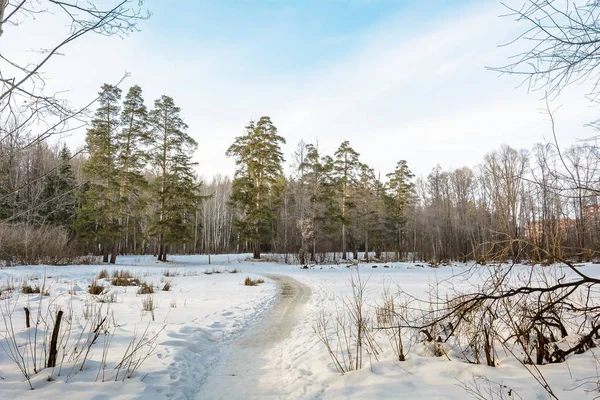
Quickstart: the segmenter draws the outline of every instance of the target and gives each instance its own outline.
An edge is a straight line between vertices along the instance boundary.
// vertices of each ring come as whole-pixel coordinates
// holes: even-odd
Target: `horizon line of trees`
[[[444,171],[438,164],[427,177],[415,179],[405,160],[399,160],[394,170],[382,177],[360,160],[360,154],[345,140],[333,154],[322,154],[317,144],[300,142],[292,156],[289,175],[283,174],[284,156],[280,147],[285,141],[269,117],[251,120],[225,153],[237,161],[234,177],[218,175],[205,184],[194,174],[195,163],[191,160],[198,143],[189,135],[173,99],[165,95],[155,101],[153,109],[146,109],[140,86],[132,86],[122,100],[120,88],[106,84],[100,89],[98,107],[86,136],[86,153],[80,152],[72,156],[67,146],[38,141],[27,147],[32,135],[17,129],[0,143],[0,258],[6,264],[56,261],[83,254],[103,255],[103,261],[114,263],[118,254],[153,254],[165,262],[169,253],[208,253],[249,252],[258,259],[264,251],[296,256],[300,264],[357,259],[360,251],[367,260],[420,260],[436,264],[453,260],[487,262],[495,255],[514,260],[553,261],[554,257],[594,260],[600,247],[599,162],[598,147],[592,142],[582,142],[563,152],[555,144],[537,145],[530,151],[516,150],[506,145],[485,155],[480,166]],[[44,246],[60,254],[44,259]]]

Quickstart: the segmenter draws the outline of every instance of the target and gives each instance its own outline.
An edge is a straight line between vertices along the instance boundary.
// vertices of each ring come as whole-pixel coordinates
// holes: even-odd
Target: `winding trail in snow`
[[[195,398],[201,400],[276,399],[288,399],[283,377],[287,356],[282,346],[277,345],[290,336],[298,321],[298,316],[304,305],[311,298],[311,289],[307,286],[288,276],[268,274],[263,274],[267,278],[275,281],[278,286],[278,294],[277,299],[271,311],[259,322],[232,344],[228,354],[210,375]]]

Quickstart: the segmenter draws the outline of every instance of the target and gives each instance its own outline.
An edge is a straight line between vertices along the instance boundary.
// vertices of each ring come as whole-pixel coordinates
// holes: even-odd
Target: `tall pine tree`
[[[84,237],[93,239],[101,246],[104,262],[109,262],[109,252],[111,255],[110,262],[115,264],[117,252],[117,243],[119,235],[118,212],[118,186],[116,176],[115,162],[117,158],[117,136],[121,126],[119,102],[122,90],[112,85],[104,84],[101,89],[98,101],[100,105],[92,122],[92,127],[87,131],[86,142],[89,157],[83,167],[83,172],[88,181],[85,192],[81,196],[75,228]],[[93,225],[93,231],[89,230]]]
[[[359,154],[350,145],[348,141],[344,141],[336,151],[334,155],[333,165],[334,177],[336,181],[340,195],[340,200],[341,212],[340,217],[342,232],[342,258],[347,259],[347,235],[348,227],[351,223],[348,210],[355,205],[350,201],[350,189],[356,184],[357,176],[361,164],[359,160]]]
[[[261,252],[261,246],[271,241],[273,235],[271,223],[275,215],[272,206],[273,186],[283,173],[282,166],[284,159],[280,147],[286,141],[283,137],[278,135],[277,130],[268,116],[262,116],[257,124],[252,119],[246,128],[245,134],[236,138],[234,142],[227,150],[226,155],[235,158],[237,167],[232,185],[231,203],[239,210],[241,217],[236,221],[235,226],[241,241],[246,241],[252,244],[254,258],[259,260]]]
[[[148,150],[152,140],[148,124],[148,113],[142,95],[142,89],[137,85],[130,88],[123,102],[121,117],[122,128],[116,138],[118,149],[116,164],[118,170],[119,202],[118,219],[123,236],[123,245],[130,251],[137,251],[137,242],[135,238],[137,222],[142,216],[147,204],[142,195],[147,186],[147,182],[143,175],[144,170],[149,160]],[[128,240],[132,233],[135,240]]]
[[[154,182],[154,187],[157,202],[152,231],[157,238],[159,247],[158,256],[158,261],[166,261],[170,243],[184,243],[191,240],[193,236],[193,225],[190,220],[196,209],[201,199],[199,192],[200,185],[194,178],[192,156],[197,147],[197,142],[186,133],[187,127],[180,116],[180,108],[175,105],[172,98],[164,95],[154,103],[154,108],[149,114],[154,142],[154,147],[152,151],[152,162],[158,171],[158,175]]]
[[[410,181],[414,176],[410,170],[405,160],[399,160],[394,171],[385,175],[388,177],[386,198],[389,212],[388,219],[394,232],[397,257],[400,261],[403,250],[403,244],[405,239],[403,230],[406,222],[406,216],[405,214],[408,203],[413,194],[414,184]]]

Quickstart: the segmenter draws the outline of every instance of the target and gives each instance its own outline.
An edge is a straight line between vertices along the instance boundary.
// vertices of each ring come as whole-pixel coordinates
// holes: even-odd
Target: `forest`
[[[39,388],[46,397],[191,398],[263,398],[396,398],[400,392],[416,398],[497,399],[597,397],[600,386],[596,349],[599,344],[600,181],[599,122],[586,120],[565,144],[555,120],[558,99],[577,82],[586,91],[585,102],[595,107],[600,96],[600,3],[530,0],[515,8],[503,3],[520,31],[507,46],[513,53],[502,67],[485,67],[496,74],[522,78],[521,85],[542,97],[547,134],[530,148],[513,148],[509,143],[472,154],[459,168],[444,166],[431,156],[431,172],[417,177],[408,162],[411,146],[397,146],[391,170],[364,162],[379,146],[354,146],[341,128],[337,149],[325,151],[319,140],[294,143],[295,151],[283,151],[293,126],[277,112],[257,101],[237,127],[220,153],[236,167],[207,177],[197,150],[216,136],[185,122],[194,111],[181,109],[191,102],[165,94],[148,99],[145,93],[166,93],[175,88],[167,78],[155,76],[144,89],[127,72],[117,82],[103,76],[94,98],[70,102],[70,89],[53,86],[50,64],[66,65],[76,80],[79,64],[59,64],[68,50],[84,52],[71,42],[95,44],[136,34],[151,16],[143,1],[89,2],[42,0],[0,0],[0,197],[0,391],[4,397],[39,398]],[[210,11],[204,1],[175,6],[186,35],[198,27],[199,10]],[[472,3],[459,9],[469,13],[473,24],[451,41],[480,36],[479,17],[492,24],[489,9],[471,9]],[[221,40],[221,22],[237,23],[238,4],[226,5],[212,31]],[[158,47],[165,27],[155,24],[147,42]],[[172,74],[204,73],[169,60]],[[474,52],[466,52],[454,66],[473,61]],[[455,10],[443,9],[434,15],[450,20]],[[154,3],[170,20],[172,7]],[[24,48],[25,38],[35,42],[36,52]],[[226,82],[236,79],[222,62]],[[210,58],[220,55],[220,46],[210,47]],[[85,145],[76,146],[74,136],[85,136]],[[381,72],[377,63],[364,81]],[[38,36],[20,29],[39,26]],[[431,45],[417,34],[418,48]],[[194,15],[193,26],[182,23],[188,15]],[[309,27],[317,26],[319,18],[312,14]],[[232,103],[228,118],[240,110]],[[193,57],[187,48],[181,59]],[[468,141],[468,134],[452,140]]]
[[[65,143],[35,140],[29,132],[15,128],[0,143],[1,258],[5,264],[68,263],[83,255],[103,255],[105,262],[114,262],[118,254],[153,254],[167,261],[167,253],[188,254],[210,254],[252,252],[259,259],[262,252],[283,254],[301,264],[357,259],[359,251],[372,259],[422,261],[436,263],[473,260],[482,263],[498,258],[551,263],[554,257],[591,261],[596,257],[599,245],[600,217],[596,184],[599,180],[598,149],[590,140],[562,150],[559,143],[538,144],[531,150],[517,150],[506,145],[485,155],[477,167],[446,170],[438,165],[425,177],[415,178],[405,160],[399,160],[394,170],[383,174],[360,160],[360,154],[345,140],[333,154],[322,154],[317,143],[298,143],[294,154],[282,155],[281,146],[286,141],[269,117],[251,120],[225,153],[235,159],[237,167],[232,179],[227,173],[204,182],[192,159],[197,142],[191,137],[172,98],[163,95],[148,111],[139,86],[130,87],[123,99],[119,87],[104,84],[99,93],[99,104],[86,137],[87,149],[70,149]]]
[[[255,115],[238,133],[223,155],[235,161],[236,169],[207,178],[193,156],[200,140],[209,140],[210,132],[198,132],[187,126],[174,99],[164,94],[150,105],[138,84],[125,88],[127,73],[118,83],[101,85],[97,97],[81,109],[55,93],[46,94],[44,68],[70,43],[85,35],[124,36],[139,30],[138,24],[152,15],[145,8],[124,2],[109,10],[87,9],[87,19],[79,19],[72,10],[82,11],[76,4],[50,2],[57,15],[43,8],[38,11],[51,21],[69,23],[72,31],[52,49],[43,51],[37,63],[21,64],[18,52],[2,56],[3,76],[16,76],[0,79],[0,261],[6,265],[43,263],[66,264],[101,255],[104,262],[115,263],[117,255],[151,254],[166,262],[169,254],[214,254],[251,252],[256,260],[264,253],[284,254],[286,261],[305,264],[357,259],[359,251],[368,260],[402,260],[440,263],[471,260],[484,264],[493,259],[550,263],[561,260],[595,261],[600,244],[598,189],[599,173],[598,148],[594,134],[566,148],[557,139],[551,105],[546,101],[549,140],[528,149],[514,149],[508,143],[465,162],[477,166],[452,169],[437,164],[427,176],[415,177],[405,159],[407,149],[399,148],[396,167],[388,172],[362,162],[359,154],[346,139],[329,155],[317,143],[299,142],[293,154],[282,154],[286,131],[279,131],[266,108],[263,116]],[[523,76],[531,88],[545,90],[547,101],[574,79],[585,80],[597,64],[584,56],[594,51],[587,42],[578,43],[578,32],[592,33],[596,6],[584,6],[586,20],[569,20],[570,11],[554,10],[560,21],[549,20],[548,28],[529,16],[555,6],[535,4],[528,8],[510,10],[517,20],[528,24],[548,46],[543,53],[534,48],[496,72]],[[12,4],[2,8],[4,27],[32,20],[34,5]],[[69,142],[69,134],[85,131],[85,145],[75,149]],[[559,41],[551,32],[569,32],[571,41]],[[518,70],[534,61],[539,68]]]

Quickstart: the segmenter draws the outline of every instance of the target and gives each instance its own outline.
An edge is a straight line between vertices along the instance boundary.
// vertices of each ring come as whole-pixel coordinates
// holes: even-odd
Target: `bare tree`
[[[15,152],[20,152],[54,135],[70,132],[87,123],[84,112],[97,99],[93,99],[83,107],[73,107],[60,93],[64,90],[59,89],[54,93],[49,93],[46,89],[46,79],[45,70],[56,57],[65,55],[70,44],[90,33],[94,33],[106,36],[122,36],[137,30],[137,23],[142,19],[149,17],[149,13],[142,13],[142,2],[119,0],[103,9],[91,2],[46,0],[42,1],[30,0],[0,0],[0,42],[9,40],[13,43],[19,43],[19,38],[30,25],[39,21],[49,21],[56,26],[56,32],[63,31],[63,35],[54,44],[40,43],[38,48],[19,48],[11,53],[6,50],[0,53],[0,122],[0,143],[12,139],[18,132],[31,133],[23,143],[15,149],[0,155],[2,159],[12,157]],[[23,55],[28,52],[27,61]]]
[[[504,5],[509,9],[508,17],[515,18],[517,22],[525,25],[523,33],[510,43],[521,42],[527,43],[528,49],[513,56],[506,66],[489,68],[496,71],[522,76],[529,89],[546,91],[549,96],[557,96],[563,88],[572,83],[589,80],[594,85],[589,94],[595,99],[599,93],[600,76],[597,68],[600,63],[600,27],[598,23],[600,16],[600,5],[599,1],[537,0],[526,1],[519,9]]]

